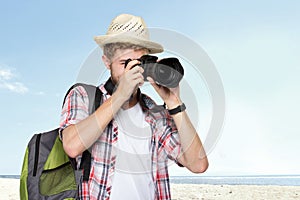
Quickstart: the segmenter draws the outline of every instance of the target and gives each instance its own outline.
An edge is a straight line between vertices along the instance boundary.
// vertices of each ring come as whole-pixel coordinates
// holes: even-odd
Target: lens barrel
[[[177,87],[182,78],[184,74],[184,70],[181,64],[178,59],[173,57],[169,58],[165,58],[157,62],[158,57],[149,55],[144,55],[139,59],[144,70],[144,74],[143,74],[146,80],[147,75],[148,76],[154,79],[158,84],[166,87],[171,88]]]
[[[141,62],[140,66],[144,69],[143,77],[144,76],[145,81],[148,76],[152,78],[158,84],[169,88],[173,88],[177,87],[182,78],[184,74],[184,70],[180,62],[177,58],[172,57],[168,58],[165,58],[157,62],[158,57],[150,55],[144,55],[139,59],[137,59]],[[125,63],[125,68],[130,60],[132,59],[128,59]]]

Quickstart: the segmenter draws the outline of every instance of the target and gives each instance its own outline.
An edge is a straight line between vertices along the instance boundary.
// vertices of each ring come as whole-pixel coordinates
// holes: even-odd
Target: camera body
[[[144,75],[144,80],[147,81],[145,77],[151,77],[158,84],[169,88],[173,88],[177,87],[182,78],[184,74],[184,70],[181,64],[178,59],[173,57],[161,59],[161,60],[157,62],[158,57],[150,55],[143,55],[142,57],[138,59],[141,63],[139,66],[141,66],[144,70],[143,77]],[[131,60],[132,59],[128,59],[125,63],[125,68],[127,65]]]

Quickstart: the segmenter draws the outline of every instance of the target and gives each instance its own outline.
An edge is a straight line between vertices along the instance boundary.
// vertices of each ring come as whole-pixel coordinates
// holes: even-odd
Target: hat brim
[[[98,45],[102,48],[104,47],[104,45],[112,43],[128,43],[136,45],[147,48],[150,52],[148,52],[152,54],[156,53],[160,53],[164,51],[163,46],[155,42],[149,41],[150,40],[145,40],[135,37],[131,36],[133,35],[122,34],[118,34],[116,35],[111,35],[95,36],[94,39]]]

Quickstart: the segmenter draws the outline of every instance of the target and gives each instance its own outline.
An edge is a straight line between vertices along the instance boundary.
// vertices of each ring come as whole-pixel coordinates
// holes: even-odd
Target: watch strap
[[[170,115],[173,115],[183,111],[187,108],[186,107],[184,103],[182,103],[182,104],[173,109],[169,109],[171,110],[168,109],[168,111]]]

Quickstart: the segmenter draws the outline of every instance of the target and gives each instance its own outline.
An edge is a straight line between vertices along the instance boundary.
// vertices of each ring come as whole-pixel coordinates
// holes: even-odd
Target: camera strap
[[[113,94],[113,93],[116,89],[116,87],[111,78],[111,76],[106,82],[104,86],[104,87],[110,96],[111,95]]]

